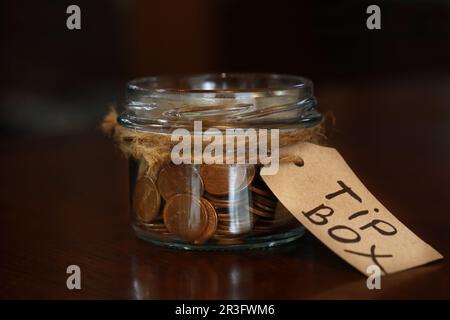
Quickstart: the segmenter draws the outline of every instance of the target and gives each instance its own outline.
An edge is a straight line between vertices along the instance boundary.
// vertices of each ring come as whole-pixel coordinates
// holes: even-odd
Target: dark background
[[[145,75],[235,71],[293,73],[313,79],[320,111],[333,113],[337,121],[330,138],[330,144],[337,147],[369,189],[409,227],[447,257],[450,252],[450,5],[448,1],[225,1],[18,1],[0,1],[1,31],[0,182],[0,297],[5,298],[283,298],[443,298],[449,298],[449,267],[446,261],[385,278],[387,289],[374,293],[365,289],[361,276],[311,237],[292,249],[266,254],[253,252],[248,259],[235,254],[216,255],[216,260],[152,247],[135,239],[127,220],[127,164],[110,141],[99,132],[98,127],[110,104],[121,104],[125,81]],[[82,293],[65,290],[65,267],[70,264],[80,264],[88,278]],[[80,5],[82,30],[72,31],[66,28],[66,7],[71,4]],[[366,8],[370,3],[381,6],[382,30],[368,30]],[[244,285],[227,282],[216,288],[199,282],[224,281],[235,272],[249,279]],[[287,269],[273,270],[273,261],[283,261]],[[278,283],[267,287],[262,284],[269,278]],[[197,264],[209,272],[200,273],[194,268]],[[169,276],[178,279],[168,283],[163,281]],[[173,266],[186,264],[183,272]],[[270,273],[263,272],[260,267],[267,267]]]

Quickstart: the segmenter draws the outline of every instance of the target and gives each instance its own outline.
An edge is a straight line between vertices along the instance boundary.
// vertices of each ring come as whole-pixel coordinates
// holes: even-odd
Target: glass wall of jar
[[[271,191],[260,176],[261,163],[174,164],[169,156],[163,161],[149,163],[148,157],[130,158],[130,191],[132,223],[138,237],[158,245],[186,249],[242,249],[272,246],[293,241],[302,236],[305,230]],[[201,121],[203,131],[214,128],[224,133],[228,129],[279,129],[280,133],[303,130],[319,123],[322,117],[316,110],[316,101],[313,94],[311,81],[302,77],[272,74],[226,74],[222,73],[187,76],[167,76],[142,78],[131,81],[127,87],[127,102],[123,111],[118,118],[119,125],[143,134],[169,136],[176,129],[183,129],[193,133],[195,121]],[[149,170],[149,166],[155,166],[156,170]]]

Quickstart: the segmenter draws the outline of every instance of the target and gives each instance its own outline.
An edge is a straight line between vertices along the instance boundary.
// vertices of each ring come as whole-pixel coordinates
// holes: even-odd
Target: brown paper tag
[[[293,163],[281,164],[278,173],[274,175],[264,175],[263,179],[281,202],[309,231],[338,255],[357,269],[366,275],[367,267],[371,265],[378,265],[385,274],[397,272],[443,258],[441,254],[419,238],[397,219],[369,192],[335,149],[316,145],[309,143],[300,143],[290,148],[289,152],[294,152],[301,156],[305,163],[301,168]]]

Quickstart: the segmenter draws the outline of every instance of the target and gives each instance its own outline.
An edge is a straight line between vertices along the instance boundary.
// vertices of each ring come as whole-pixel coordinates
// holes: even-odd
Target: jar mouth
[[[119,116],[118,120],[121,125],[139,130],[162,131],[168,131],[178,128],[192,129],[194,121],[201,120],[205,129],[212,127],[219,128],[253,127],[258,128],[277,128],[312,125],[320,121],[321,116],[316,109],[316,101],[313,95],[313,85],[311,80],[300,76],[264,73],[212,73],[205,74],[170,76],[159,76],[139,78],[131,81],[127,84],[127,101],[124,112]]]
[[[283,74],[259,73],[210,73],[206,74],[185,75],[169,76],[157,76],[138,78],[128,82],[127,86],[128,94],[134,91],[142,93],[147,92],[170,93],[198,93],[202,94],[213,93],[241,93],[264,92],[269,93],[274,91],[297,90],[301,89],[306,90],[312,90],[312,81],[307,78],[298,76]]]

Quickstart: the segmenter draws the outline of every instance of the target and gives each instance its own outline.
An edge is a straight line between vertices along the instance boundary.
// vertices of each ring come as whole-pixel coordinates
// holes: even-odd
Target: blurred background
[[[92,1],[52,1],[48,0],[24,2],[1,0],[1,91],[0,124],[2,158],[7,161],[2,168],[2,176],[9,173],[10,165],[28,168],[34,156],[23,152],[43,154],[44,163],[61,161],[55,153],[71,143],[81,146],[77,157],[87,156],[90,145],[89,157],[100,156],[100,146],[106,143],[98,129],[101,120],[111,104],[119,105],[124,96],[125,83],[133,78],[158,74],[244,71],[289,73],[306,76],[313,80],[320,111],[333,113],[337,120],[329,141],[343,152],[355,169],[383,193],[401,192],[396,184],[387,184],[378,178],[382,174],[391,178],[397,176],[397,183],[410,185],[414,179],[427,184],[429,175],[439,170],[445,186],[449,186],[450,140],[450,2],[442,0],[394,0],[377,2],[381,9],[381,30],[368,30],[366,26],[366,8],[372,1],[249,1],[227,0],[203,1],[136,0]],[[66,25],[66,7],[76,3],[81,9],[81,30],[67,30]],[[406,161],[415,170],[412,176],[400,170]]]
[[[411,100],[413,96],[423,101],[419,109],[407,111],[431,114],[436,111],[423,87],[433,83],[434,90],[447,90],[450,67],[450,2],[445,0],[377,1],[382,11],[382,29],[371,31],[366,28],[366,8],[372,1],[240,1],[236,0],[192,1],[144,0],[82,1],[54,1],[46,0],[24,2],[1,0],[1,86],[2,92],[0,126],[3,135],[48,135],[82,131],[97,125],[108,104],[118,102],[123,95],[125,82],[133,78],[148,75],[175,73],[245,71],[291,73],[310,77],[315,83],[320,109],[342,109],[328,100],[328,94],[349,95],[349,99],[356,99],[363,86],[370,83],[378,100],[357,101],[361,108],[373,108],[372,113],[388,115],[395,111],[389,110],[390,88],[398,85]],[[81,7],[82,30],[74,31],[66,29],[66,9],[71,3]],[[352,110],[351,116],[370,130],[367,123],[376,121],[370,117],[362,120],[359,110]],[[423,127],[430,124],[428,117],[424,115]],[[340,88],[352,86],[351,93]]]
[[[57,0],[26,1],[0,0],[1,71],[0,88],[0,279],[5,289],[0,297],[71,297],[68,291],[55,284],[65,282],[65,266],[75,257],[94,274],[99,270],[114,270],[117,279],[128,279],[129,266],[116,257],[118,253],[131,252],[130,261],[135,261],[135,250],[146,262],[152,246],[140,247],[128,224],[128,203],[127,162],[115,148],[111,140],[100,133],[99,124],[111,104],[120,104],[124,97],[125,83],[133,78],[155,74],[218,72],[265,72],[288,73],[310,77],[314,82],[319,111],[333,113],[337,121],[330,135],[330,144],[338,149],[368,188],[404,223],[445,255],[450,254],[450,205],[448,201],[450,186],[450,0],[330,1],[146,0],[73,1]],[[310,267],[305,279],[321,279],[328,267],[348,276],[340,279],[361,279],[331,253],[324,258],[303,258]],[[81,30],[68,30],[66,9],[71,3],[81,7]],[[381,30],[368,30],[366,9],[372,3],[381,7]],[[393,290],[403,298],[414,291],[418,298],[428,293],[417,289],[413,278],[410,290]],[[111,284],[110,278],[93,275],[98,283]],[[124,291],[120,288],[99,293],[113,295]],[[98,296],[97,286],[83,294]],[[166,253],[160,250],[162,270]],[[314,292],[318,287],[315,281],[309,285]],[[158,277],[144,283],[150,287]],[[260,296],[258,290],[246,297]],[[49,283],[54,283],[54,290],[47,290]],[[441,294],[447,296],[448,287],[442,289]],[[29,269],[39,275],[32,277]]]

